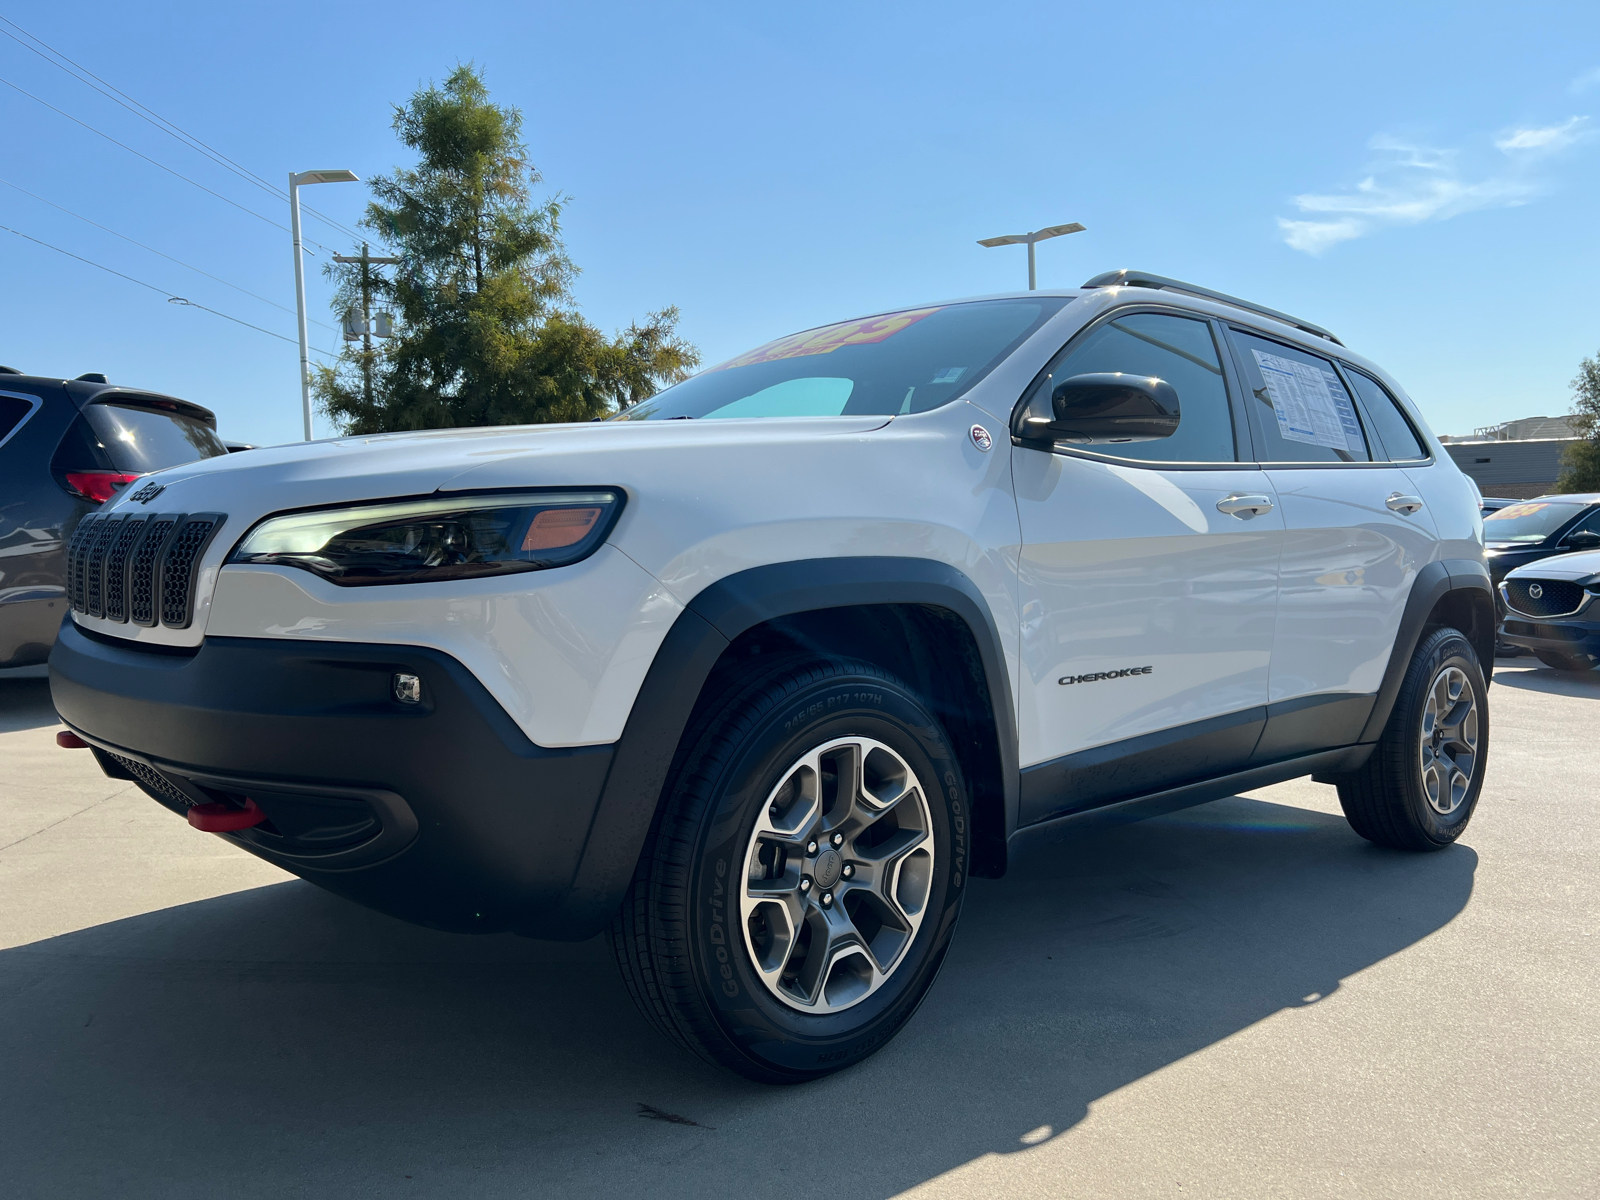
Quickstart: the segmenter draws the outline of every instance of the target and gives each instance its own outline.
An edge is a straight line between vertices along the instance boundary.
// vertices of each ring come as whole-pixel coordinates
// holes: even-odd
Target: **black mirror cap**
[[[1586,549],[1592,549],[1600,547],[1600,532],[1582,530],[1568,535],[1564,540],[1565,545]]]
[[[1056,385],[1052,393],[1053,420],[1049,424],[1049,436],[1090,443],[1157,440],[1174,435],[1180,423],[1180,405],[1176,390],[1163,379],[1118,372],[1104,372],[1075,375]]]

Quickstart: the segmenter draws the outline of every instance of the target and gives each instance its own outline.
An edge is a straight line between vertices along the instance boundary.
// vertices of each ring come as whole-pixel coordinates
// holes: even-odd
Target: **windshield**
[[[943,405],[967,391],[1071,299],[1067,297],[1041,297],[924,307],[834,324],[782,338],[735,358],[619,413],[614,420],[916,414]]]
[[[1484,538],[1485,542],[1522,543],[1540,543],[1579,513],[1585,506],[1581,504],[1555,501],[1536,501],[1509,505],[1484,517]]]

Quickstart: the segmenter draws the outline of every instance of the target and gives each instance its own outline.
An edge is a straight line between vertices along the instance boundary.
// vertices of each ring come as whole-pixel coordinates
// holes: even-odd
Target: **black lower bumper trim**
[[[250,797],[269,815],[267,825],[223,836],[267,860],[367,906],[431,927],[475,931],[549,929],[548,915],[567,893],[585,845],[612,755],[611,746],[547,749],[532,743],[476,678],[453,657],[426,648],[210,637],[193,656],[159,655],[86,637],[68,621],[50,657],[52,696],[64,721],[106,755],[121,756],[121,769],[175,812],[187,802]],[[391,679],[398,672],[422,679],[422,703],[406,706],[392,698]]]

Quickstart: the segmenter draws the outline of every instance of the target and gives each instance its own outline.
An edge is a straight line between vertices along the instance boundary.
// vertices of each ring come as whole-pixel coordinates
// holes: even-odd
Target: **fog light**
[[[419,677],[411,674],[394,674],[392,681],[392,689],[395,699],[403,703],[412,704],[420,703],[421,697],[421,682]]]

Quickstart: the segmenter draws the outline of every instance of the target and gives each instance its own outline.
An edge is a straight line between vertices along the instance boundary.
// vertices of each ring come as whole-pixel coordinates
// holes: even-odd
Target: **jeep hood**
[[[219,511],[248,522],[275,511],[442,492],[558,485],[631,485],[630,474],[671,478],[673,457],[703,461],[706,454],[737,456],[741,446],[790,442],[800,446],[831,438],[859,436],[883,427],[893,418],[873,415],[859,417],[594,423],[439,430],[343,438],[258,449],[171,467],[147,477],[164,488],[142,506],[148,511]],[[131,493],[148,491],[141,484],[110,504],[107,511],[142,507],[130,500]]]

